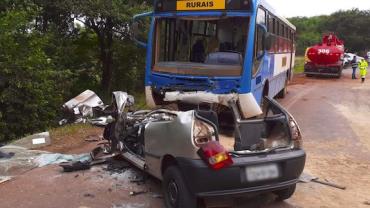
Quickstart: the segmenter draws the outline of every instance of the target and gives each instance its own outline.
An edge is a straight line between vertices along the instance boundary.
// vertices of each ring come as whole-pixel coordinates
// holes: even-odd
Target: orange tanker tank
[[[329,33],[331,34],[324,35],[321,43],[308,48],[307,48],[305,56],[305,62],[304,71],[307,76],[316,75],[325,75],[330,76],[341,77],[343,67],[344,49],[344,44],[335,34]]]

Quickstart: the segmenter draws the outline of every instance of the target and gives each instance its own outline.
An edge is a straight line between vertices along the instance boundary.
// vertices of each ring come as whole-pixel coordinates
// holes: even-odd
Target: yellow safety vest
[[[364,77],[365,76],[367,75],[367,71],[368,65],[367,61],[363,60],[361,62],[360,60],[359,66],[360,72],[360,76]]]

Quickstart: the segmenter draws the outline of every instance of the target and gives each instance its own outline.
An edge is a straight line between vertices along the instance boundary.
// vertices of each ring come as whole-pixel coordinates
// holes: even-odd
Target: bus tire
[[[288,82],[286,79],[285,83],[284,88],[278,93],[276,97],[281,99],[285,98],[288,91],[287,90],[288,86]]]

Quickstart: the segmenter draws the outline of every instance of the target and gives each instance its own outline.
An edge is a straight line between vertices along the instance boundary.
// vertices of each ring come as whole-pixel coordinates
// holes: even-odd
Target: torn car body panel
[[[260,107],[256,108],[254,113],[243,113],[243,106],[249,102],[254,103],[253,96],[246,95],[245,97],[236,94],[226,95],[221,95],[175,92],[166,96],[169,100],[173,99],[202,104],[222,104],[228,107],[232,113],[233,125],[224,126],[219,123],[218,114],[211,110],[204,110],[198,109],[186,111],[173,111],[165,109],[134,111],[130,108],[134,101],[127,93],[116,92],[111,106],[106,106],[103,111],[106,117],[112,117],[105,126],[104,138],[108,141],[110,152],[121,154],[125,159],[140,169],[161,180],[166,181],[166,170],[170,167],[174,166],[180,170],[186,183],[193,194],[200,197],[249,193],[257,191],[267,191],[283,189],[294,186],[303,170],[305,162],[305,153],[302,149],[302,139],[299,127],[294,118],[275,101],[267,97],[263,115]]]

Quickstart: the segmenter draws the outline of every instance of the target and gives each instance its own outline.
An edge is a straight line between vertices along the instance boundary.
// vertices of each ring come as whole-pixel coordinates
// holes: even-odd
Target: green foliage
[[[0,76],[1,80],[0,91],[0,113],[1,117],[0,124],[0,140],[16,138],[27,133],[32,133],[39,130],[44,130],[56,118],[58,106],[61,102],[60,92],[55,84],[58,79],[58,74],[53,70],[51,62],[49,58],[43,50],[48,40],[44,38],[38,33],[33,30],[32,19],[34,19],[34,11],[31,4],[30,11],[9,10],[1,13],[0,18]]]
[[[321,41],[322,33],[333,32],[341,39],[344,40],[345,44],[346,50],[352,52],[357,52],[361,54],[370,48],[369,44],[370,40],[370,26],[370,10],[361,11],[357,9],[352,9],[354,10],[339,11],[329,16],[318,16],[309,18],[305,17],[296,17],[288,19],[297,27],[297,55],[304,55],[305,49]]]
[[[299,55],[304,55],[306,48],[320,42],[321,41],[322,33],[326,31],[325,30],[323,24],[326,22],[327,16],[316,16],[318,17],[313,17],[309,18],[305,17],[296,17],[288,19],[297,27],[297,40],[296,45],[297,51],[295,52]]]
[[[304,57],[302,56],[296,56],[295,60],[294,73],[300,73],[304,72]]]
[[[137,47],[131,40],[131,33],[129,25],[134,14],[150,10],[145,1],[123,0],[67,0],[56,1],[44,0],[2,0],[0,6],[0,141],[18,138],[24,135],[45,130],[53,126],[60,116],[58,110],[65,101],[85,90],[90,89],[95,91],[109,103],[110,91],[116,90],[127,91],[133,94],[141,94],[136,92],[143,89],[144,75],[145,51]],[[107,76],[106,82],[101,81]],[[108,76],[105,75],[108,68]]]
[[[370,31],[370,10],[365,11],[361,11],[357,9],[345,11],[340,11],[332,14],[328,19],[325,25],[327,29],[336,33],[341,35],[339,36],[344,40],[346,49],[351,52],[357,52],[364,56],[364,52],[370,49],[370,35],[369,37]]]

